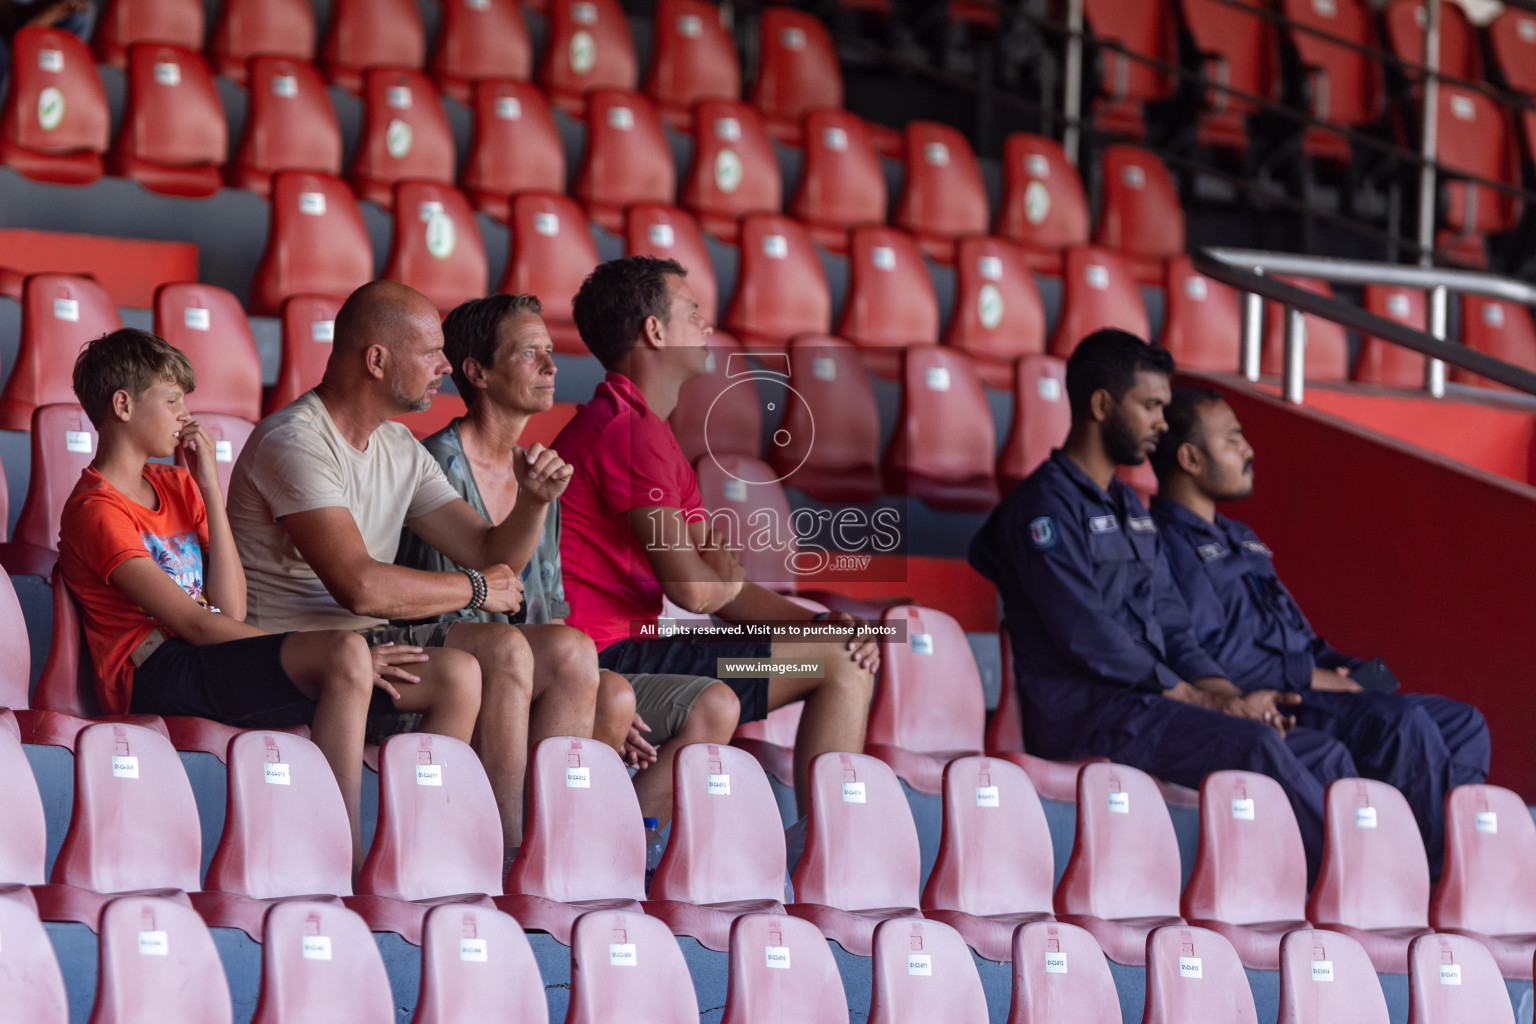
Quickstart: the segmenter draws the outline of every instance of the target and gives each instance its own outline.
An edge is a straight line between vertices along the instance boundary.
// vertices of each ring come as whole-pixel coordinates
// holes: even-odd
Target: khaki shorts
[[[658,747],[682,731],[693,704],[709,685],[717,681],[713,677],[688,675],[641,673],[626,676],[635,691],[637,713],[652,729],[643,736],[646,741]]]

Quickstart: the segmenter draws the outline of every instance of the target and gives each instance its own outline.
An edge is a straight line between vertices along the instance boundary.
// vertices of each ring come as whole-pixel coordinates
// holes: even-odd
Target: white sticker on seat
[[[787,238],[782,235],[769,235],[764,237],[762,246],[764,255],[773,259],[786,259],[788,254]]]
[[[1388,312],[1396,319],[1406,319],[1410,314],[1410,301],[1407,295],[1398,292],[1389,295],[1387,303]]]
[[[1522,18],[1517,20],[1516,26],[1518,35],[1521,40],[1528,43],[1536,43],[1536,20]]]
[[[535,213],[534,220],[534,228],[537,234],[549,237],[557,237],[560,229],[560,222],[557,214],[550,212]]]
[[[1372,806],[1355,808],[1355,823],[1357,828],[1368,829],[1375,829],[1377,825],[1377,816],[1376,809]]]
[[[211,327],[211,311],[205,308],[195,307],[185,307],[184,312],[184,324],[189,330],[208,331]]]
[[[1067,958],[1065,952],[1048,952],[1044,953],[1045,967],[1045,972],[1049,974],[1068,974]]]
[[[264,781],[268,784],[287,786],[291,784],[290,766],[285,763],[279,763],[265,762],[264,767]]]
[[[1451,98],[1451,106],[1453,115],[1459,119],[1468,122],[1476,121],[1476,106],[1470,97],[1455,94]]]
[[[225,440],[215,440],[215,454],[216,462],[228,463],[233,461],[233,445],[231,441]]]
[[[977,267],[979,276],[983,279],[989,281],[996,281],[1001,279],[1003,275],[1003,267],[1002,260],[995,256],[983,256],[978,259]]]
[[[162,61],[154,63],[153,72],[154,81],[159,85],[172,87],[179,86],[181,79],[181,73],[179,65],[173,62]]]
[[[324,193],[316,192],[305,192],[298,195],[298,208],[300,213],[313,216],[324,215],[326,211],[326,198]]]
[[[1042,377],[1037,379],[1037,390],[1040,397],[1044,400],[1054,402],[1059,402],[1061,398],[1061,383],[1056,377]]]
[[[924,147],[924,159],[928,165],[936,167],[943,167],[948,165],[950,160],[949,152],[946,144],[942,142],[929,142]]]
[[[1034,153],[1026,155],[1025,168],[1027,174],[1033,178],[1042,179],[1049,177],[1050,166],[1048,158],[1044,154]]]
[[[616,130],[629,131],[633,129],[635,124],[633,111],[628,107],[616,106],[610,108],[608,112],[608,124]]]
[[[987,282],[977,292],[977,313],[980,324],[985,330],[994,330],[1003,322],[1005,307],[1001,292],[995,284]]]
[[[418,786],[428,786],[439,787],[443,786],[442,765],[436,764],[416,764],[416,781]]]
[[[496,98],[494,109],[496,117],[503,120],[519,120],[522,115],[522,109],[519,97],[504,96]]]
[[[1233,798],[1231,802],[1231,812],[1233,820],[1255,820],[1255,807],[1253,798],[1246,797],[1242,798]]]
[[[791,969],[790,949],[786,946],[765,946],[765,953],[766,967],[774,969]]]
[[[79,322],[79,304],[78,300],[67,298],[54,298],[53,303],[53,314],[56,319],[71,322]]]
[[[75,453],[90,454],[93,450],[92,435],[86,431],[65,431],[66,450]]]
[[[998,808],[1000,804],[999,787],[992,785],[975,787],[976,805],[982,808]]]
[[[567,788],[591,788],[590,769],[585,766],[567,766],[565,778]]]
[[[1126,791],[1107,793],[1107,806],[1110,813],[1129,814],[1129,795]]]
[[[1326,960],[1312,960],[1311,965],[1311,977],[1314,982],[1331,982],[1335,981],[1333,963]]]
[[[1091,287],[1097,290],[1106,290],[1109,283],[1109,274],[1106,266],[1098,264],[1088,264],[1085,268],[1085,281]]]
[[[301,940],[302,959],[328,961],[332,959],[332,950],[330,937],[321,935],[303,935]]]
[[[1133,163],[1122,168],[1122,183],[1129,188],[1139,190],[1145,186],[1145,173],[1142,167]]]
[[[1323,17],[1332,18],[1337,16],[1336,0],[1312,0],[1313,9],[1316,14]]]
[[[48,86],[41,90],[38,97],[37,113],[39,126],[46,131],[56,130],[63,121],[66,104],[63,92],[58,87]]]
[[[1202,958],[1189,956],[1179,956],[1179,974],[1181,978],[1196,980],[1203,979]]]
[[[1206,279],[1199,275],[1191,275],[1185,279],[1185,292],[1188,298],[1195,301],[1205,301],[1208,296],[1208,288]]]
[[[698,38],[703,34],[702,19],[692,14],[684,14],[679,17],[676,23],[678,34],[687,38]]]
[[[1486,325],[1496,327],[1502,327],[1505,322],[1504,309],[1499,305],[1490,303],[1483,306],[1483,310],[1482,317]]]
[[[709,795],[716,796],[731,796],[730,774],[708,774],[706,780],[706,790]]]
[[[112,774],[114,778],[130,778],[135,779],[139,778],[139,771],[138,760],[136,756],[122,755],[114,755],[111,762]]]
[[[794,26],[784,28],[781,33],[781,42],[784,47],[791,50],[800,50],[804,48],[806,41],[806,36],[803,29]]]
[[[733,117],[722,117],[715,120],[715,133],[717,138],[726,141],[738,141],[741,137],[741,130],[739,120]]]
[[[1497,812],[1491,811],[1481,811],[1475,813],[1475,828],[1478,833],[1496,834],[1498,830]]]
[[[1453,963],[1449,964],[1443,963],[1439,965],[1439,982],[1443,985],[1454,985],[1458,986],[1462,984],[1461,965]]]
[[[672,248],[675,243],[675,232],[672,225],[664,223],[657,223],[649,226],[648,233],[650,244],[658,248]]]
[[[412,92],[408,86],[396,86],[386,87],[386,104],[389,108],[397,110],[404,110],[412,108]]]
[[[39,51],[38,58],[38,63],[40,70],[52,73],[58,73],[63,71],[65,62],[63,52],[55,49],[44,49]]]
[[[597,56],[595,40],[591,33],[583,29],[572,34],[568,49],[568,57],[571,70],[578,75],[587,75],[595,67]]]
[[[812,361],[812,374],[815,379],[826,382],[834,382],[837,378],[837,365],[836,360],[830,357],[815,357]]]
[[[843,781],[842,786],[842,802],[862,804],[866,803],[865,783],[861,781]]]
[[[1039,225],[1045,220],[1051,210],[1051,198],[1047,188],[1043,182],[1037,180],[1029,182],[1025,189],[1024,196],[1024,209],[1026,218],[1032,225]]]
[[[272,93],[279,98],[295,98],[298,93],[297,77],[293,75],[275,75],[272,80]]]
[[[930,367],[925,372],[925,385],[929,391],[946,392],[950,389],[951,383],[950,370],[946,367]]]
[[[412,126],[406,121],[396,117],[387,124],[385,137],[386,151],[394,159],[402,159],[410,153],[413,145],[414,134]]]
[[[637,956],[635,943],[609,943],[609,949],[610,965],[632,967],[637,965]]]
[[[931,954],[907,953],[907,972],[909,976],[915,976],[928,977],[932,975]]]
[[[139,931],[138,936],[138,948],[141,955],[148,956],[168,956],[168,933],[162,930],[155,931]]]
[[[931,634],[921,633],[915,633],[910,636],[911,647],[914,654],[923,655],[933,655],[933,644]]]
[[[462,962],[488,963],[488,955],[487,940],[482,938],[460,938],[459,953]]]
[[[582,0],[571,5],[571,12],[572,20],[579,24],[595,24],[598,17],[596,7],[593,3]]]
[[[312,341],[322,343],[332,343],[334,339],[334,320],[329,319],[313,321],[311,325],[311,331]]]
[[[432,200],[426,200],[418,204],[418,219],[424,223],[429,221],[433,215],[444,213],[443,205],[440,201]]]
[[[871,251],[871,262],[875,268],[886,271],[894,270],[896,266],[896,255],[894,249],[888,246],[874,246]]]
[[[436,259],[448,259],[456,249],[457,231],[453,218],[440,210],[428,217],[425,227],[425,243],[428,253]]]
[[[744,178],[744,166],[739,156],[732,150],[727,148],[719,151],[716,156],[714,169],[716,185],[720,192],[727,195],[734,193],[740,186]]]
[[[837,152],[846,151],[848,142],[847,133],[842,127],[830,126],[823,130],[823,144],[829,150]]]
[[[744,503],[748,496],[746,481],[735,478],[724,480],[722,489],[725,499],[736,503]]]

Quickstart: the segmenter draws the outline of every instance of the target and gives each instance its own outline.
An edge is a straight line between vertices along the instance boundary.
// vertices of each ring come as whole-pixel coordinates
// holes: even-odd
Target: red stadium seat
[[[806,227],[791,218],[775,214],[754,214],[742,219],[739,270],[735,290],[725,314],[724,326],[750,347],[761,346],[783,348],[795,334],[828,334],[831,321],[831,296],[822,265]]]
[[[0,926],[5,922],[4,911],[15,906],[24,906],[35,916],[36,904],[28,886],[44,884],[47,840],[43,806],[37,785],[19,737],[12,732],[19,724],[13,714],[5,716],[7,729],[0,730],[0,765],[13,781],[0,800],[6,823],[5,833],[0,839]],[[7,581],[2,598],[7,627],[20,628],[18,652],[26,660],[25,626],[12,588]],[[5,994],[6,967],[0,966],[0,996]],[[0,965],[4,963],[5,946],[0,946]],[[25,685],[24,673],[17,681]]]
[[[571,302],[586,277],[600,261],[583,211],[574,199],[559,193],[527,191],[513,197],[510,210],[511,251],[498,291],[509,294],[530,293],[541,299],[543,318],[558,352],[587,354],[572,319]]]
[[[1055,909],[1059,919],[1083,927],[1093,934],[1108,957],[1118,963],[1137,966],[1145,963],[1148,934],[1158,927],[1184,924],[1178,915],[1180,864],[1178,847],[1171,821],[1156,781],[1137,769],[1118,764],[1098,763],[1084,765],[1078,775],[1076,834],[1072,853],[1055,893]]]
[[[936,609],[907,604],[887,609],[880,620],[883,627],[900,625],[902,640],[881,640],[881,678],[869,712],[864,752],[883,760],[912,789],[929,794],[942,794],[945,767],[952,759],[980,753],[985,725],[984,694],[980,676],[962,627],[954,618]]]
[[[989,221],[988,199],[976,158],[966,137],[954,127],[931,121],[911,121],[905,128],[905,181],[892,222],[915,233],[930,257],[947,264],[954,261],[954,247],[957,236],[986,233]]]
[[[775,470],[754,457],[726,454],[716,451],[701,456],[695,465],[705,510],[711,515],[710,528],[728,537],[728,545],[738,550],[748,580],[779,592],[793,592],[801,575],[795,560],[800,550],[794,532],[788,500]],[[758,536],[764,524],[771,524],[772,532],[764,538]],[[750,380],[743,386],[754,387]]]
[[[605,919],[617,912],[640,912],[639,900],[644,897],[645,842],[638,802],[624,765],[612,748],[587,738],[553,737],[540,742],[529,761],[526,835],[505,883],[511,895],[499,898],[496,904],[528,928],[545,930],[579,956],[580,936],[572,940],[572,927],[588,910]]]
[[[574,116],[579,116],[585,107],[585,93],[598,88],[636,89],[638,82],[638,62],[625,14],[617,0],[552,0],[543,57],[539,70],[539,80],[554,104]]]
[[[693,937],[708,949],[726,952],[737,938],[734,924],[746,915],[781,915],[785,867],[785,840],[774,796],[766,775],[752,755],[736,747],[692,743],[678,752],[674,765],[673,816],[669,840],[651,883],[646,913],[665,921],[674,934]]]
[[[1298,57],[1310,106],[1309,113],[1320,121],[1346,129],[1357,129],[1379,121],[1384,107],[1382,64],[1367,51],[1328,40],[1329,35],[1368,49],[1376,45],[1371,12],[1364,0],[1334,0],[1330,3],[1318,3],[1313,0],[1279,0],[1278,9],[1287,25],[1290,42]],[[1323,127],[1308,127],[1301,136],[1304,155],[1337,164],[1349,164],[1351,149],[1348,139]]]
[[[1062,923],[1040,922],[1021,926],[1013,935],[1013,985],[1008,1024],[1032,1024],[1037,1021],[1050,1021],[1054,1024],[1114,1024],[1122,1019],[1118,999],[1110,969],[1094,937],[1081,928]]]
[[[201,0],[107,0],[97,19],[92,36],[93,46],[98,62],[122,68],[128,64],[130,48],[139,43],[160,43],[195,51],[203,48],[205,24],[205,7]]]
[[[150,1020],[167,1024],[230,1024],[232,1017],[231,997],[220,957],[209,931],[197,914],[179,902],[147,896],[116,898],[103,909],[99,924],[98,977],[90,1024],[133,1024]]]
[[[420,12],[413,0],[334,0],[326,33],[321,45],[321,65],[331,83],[353,92],[362,91],[366,70],[375,67],[422,68],[427,41]]]
[[[987,385],[1001,389],[1012,387],[1015,362],[1021,357],[1043,352],[1045,339],[1045,315],[1025,250],[1015,242],[993,236],[967,236],[958,241],[956,257],[955,307],[943,340],[946,346],[967,353],[974,361],[977,372]]]
[[[314,60],[317,30],[315,8],[306,0],[225,0],[221,3],[209,41],[209,56],[215,73],[241,84],[246,84],[248,62],[256,56],[283,57],[308,64]]]
[[[378,947],[363,918],[343,907],[318,902],[294,901],[278,903],[268,912],[263,925],[261,987],[251,1024],[288,1024],[293,1021],[347,1021],[351,1024],[391,1024],[395,1021],[394,1002]]]
[[[473,210],[464,194],[451,185],[417,179],[395,183],[393,237],[389,258],[380,276],[384,279],[400,281],[425,294],[444,314],[466,300],[486,295],[489,271],[486,255]]]
[[[1051,355],[1066,359],[1081,339],[1096,330],[1106,327],[1120,328],[1143,338],[1150,338],[1150,324],[1136,281],[1119,255],[1101,248],[1084,245],[1067,250],[1063,264],[1063,296],[1061,308],[1048,348]]]
[[[828,335],[804,334],[790,340],[790,382],[801,401],[787,401],[778,428],[788,435],[780,446],[777,434],[767,458],[789,486],[797,487],[818,501],[860,504],[877,499],[883,487],[880,471],[880,427],[878,405],[858,350],[843,340]]]
[[[846,951],[858,956],[871,956],[875,926],[889,918],[918,917],[920,860],[916,829],[899,781],[884,763],[870,756],[850,753],[824,753],[814,757],[810,769],[810,802],[805,847],[792,879],[796,902],[787,908],[792,915],[808,920]]]
[[[255,341],[243,309],[234,295],[217,286],[194,283],[162,284],[155,292],[154,332],[187,355],[194,372],[196,388],[187,398],[187,408],[195,415],[217,413],[242,418],[253,423],[261,417],[261,369]]]
[[[695,107],[693,159],[682,188],[681,202],[698,216],[704,228],[725,242],[737,241],[740,219],[751,213],[778,213],[782,204],[782,182],[779,165],[760,113],[743,102],[727,100],[702,100]]]
[[[1439,26],[1439,61],[1437,70],[1444,76],[1477,81],[1483,79],[1482,58],[1477,31],[1463,9],[1455,3],[1442,5]],[[1382,16],[1385,32],[1384,44],[1392,55],[1405,64],[1422,65],[1423,61],[1426,13],[1424,0],[1392,0],[1385,6]],[[1422,72],[1406,66],[1401,69],[1408,82],[1417,83],[1422,80]]]
[[[1415,938],[1409,952],[1409,1003],[1408,1024],[1457,1024],[1474,1021],[1484,1024],[1514,1024],[1515,1018],[1509,994],[1492,955],[1474,939],[1458,935],[1432,934]]]
[[[697,220],[685,210],[662,203],[637,203],[629,208],[625,217],[626,255],[649,255],[677,260],[687,271],[689,285],[699,303],[701,317],[712,324],[718,315],[718,287],[708,249]]]
[[[963,938],[951,927],[939,921],[890,919],[875,928],[869,1024],[913,1024],[941,1020],[962,1024],[982,1024],[990,1018],[978,971]]]
[[[881,461],[888,493],[918,496],[937,509],[985,512],[999,499],[994,463],[996,449],[994,428],[983,386],[965,355],[935,346],[911,346],[904,352],[902,402],[898,423]]]
[[[993,230],[1023,245],[1031,266],[1035,271],[1056,275],[1062,272],[1063,251],[1089,242],[1089,216],[1087,198],[1078,169],[1069,162],[1060,143],[1043,136],[1026,133],[1013,133],[1005,140],[1003,157],[1004,197]]]
[[[317,294],[342,300],[359,286],[374,278],[371,242],[352,191],[343,180],[330,175],[304,171],[279,171],[274,177],[270,219],[266,246],[251,283],[248,313],[260,316],[278,316],[285,299],[296,294]]]
[[[768,6],[763,8],[759,26],[759,54],[757,75],[750,92],[750,102],[763,112],[775,137],[790,144],[800,143],[801,115],[814,108],[843,108],[843,81],[837,55],[825,25],[812,14],[783,6]]]
[[[444,94],[464,104],[470,104],[477,80],[510,78],[526,80],[532,77],[532,41],[518,0],[447,0],[441,5],[442,18],[429,62],[431,73]]]
[[[1127,3],[1122,0],[1086,0],[1084,11],[1092,36],[1109,44],[1100,48],[1099,59],[1103,71],[1097,87],[1101,94],[1090,107],[1090,122],[1097,131],[1139,139],[1147,133],[1144,116],[1146,105],[1171,98],[1177,82],[1166,72],[1146,60],[1176,65],[1179,61],[1175,10],[1172,3]]]
[[[290,57],[264,54],[251,58],[248,77],[248,107],[241,138],[225,172],[229,185],[270,196],[273,173],[285,169],[303,169],[339,176],[342,166],[342,141],[339,123],[319,70],[307,61]]]
[[[882,377],[894,377],[901,366],[901,350],[908,346],[936,344],[939,339],[939,314],[937,297],[917,242],[908,233],[881,225],[865,225],[850,232],[849,267],[850,284],[835,333],[864,349],[865,364]]]
[[[1238,91],[1272,101],[1279,100],[1281,83],[1278,41],[1274,23],[1266,17],[1269,5],[1261,0],[1246,0],[1245,4],[1257,13],[1246,12],[1241,5],[1226,4],[1219,0],[1180,0],[1179,5],[1185,26],[1197,52],[1202,72],[1215,82]],[[1258,109],[1253,102],[1214,87],[1206,92],[1197,124],[1196,141],[1202,145],[1242,153],[1249,150],[1249,116]]]
[[[1304,377],[1310,381],[1343,381],[1348,377],[1348,341],[1346,331],[1340,324],[1307,313],[1304,317],[1306,339]],[[1277,375],[1283,373],[1285,341],[1285,307],[1273,302],[1267,302],[1261,364],[1261,373]],[[1276,275],[1280,280],[1316,294],[1332,296],[1334,292],[1326,282],[1315,279]]]
[[[1446,853],[1444,869],[1432,899],[1429,920],[1435,931],[1465,934],[1488,946],[1505,978],[1527,980],[1536,954],[1536,891],[1528,879],[1528,867],[1536,857],[1536,829],[1521,797],[1509,790],[1488,785],[1465,785],[1454,788],[1446,798]]]
[[[207,431],[214,440],[217,471],[222,493],[228,494],[234,465],[256,424],[247,418],[219,413],[195,413],[194,417]],[[185,468],[189,467],[188,456],[184,449],[178,449],[175,458],[176,464]]]
[[[1128,144],[1107,146],[1102,155],[1103,207],[1094,241],[1098,245],[1119,252],[1139,284],[1162,284],[1164,260],[1183,252],[1185,245],[1184,215],[1177,190],[1162,161],[1150,151]]]
[[[57,551],[62,509],[69,495],[96,453],[98,434],[81,408],[73,405],[51,404],[36,408],[31,419],[31,465],[28,490],[17,520],[13,541],[52,551]]]
[[[1536,372],[1536,329],[1529,309],[1521,305],[1494,298],[1463,294],[1461,301],[1461,322],[1462,343],[1469,348]],[[1452,371],[1452,379],[1459,383],[1498,388],[1504,387],[1455,367]]]
[[[1389,1016],[1385,999],[1373,965],[1357,941],[1337,932],[1298,928],[1282,938],[1280,950],[1279,1024],[1387,1024]]]
[[[543,982],[526,935],[516,921],[502,912],[471,907],[441,906],[428,913],[424,927],[419,994],[410,1024],[461,1024],[468,1021],[513,1020],[530,1024],[547,1024],[548,1014]]]
[[[1194,269],[1190,257],[1181,253],[1168,257],[1164,269],[1165,316],[1161,344],[1174,358],[1179,369],[1232,373],[1239,369],[1242,328],[1242,302],[1237,292],[1229,286],[1204,276]]]
[[[1012,420],[1003,450],[998,460],[997,472],[1003,492],[1010,491],[1049,457],[1051,450],[1063,444],[1070,425],[1070,414],[1065,387],[1065,362],[1055,357],[1043,355],[1028,355],[1018,360],[1014,368],[1014,398]]]
[[[1417,824],[1403,795],[1388,784],[1362,779],[1340,779],[1328,785],[1325,806],[1325,839],[1322,864],[1307,905],[1307,919],[1321,927],[1347,934],[1361,943],[1379,973],[1406,974],[1410,940],[1428,932],[1429,876],[1427,860]]]
[[[3,115],[0,119],[0,162],[35,180],[65,184],[87,184],[101,177],[110,128],[107,98],[93,58],[86,44],[66,30],[28,26],[19,29],[11,42],[11,71]]]
[[[123,326],[109,293],[92,279],[63,274],[45,273],[28,275],[23,289],[21,338],[15,364],[11,368],[0,396],[0,430],[28,430],[34,408],[47,404],[75,402],[71,379],[74,361],[83,344]]]
[[[719,8],[705,0],[658,0],[653,20],[652,58],[643,89],[657,104],[666,121],[682,131],[692,126],[692,104],[701,99],[739,99],[741,95],[741,70],[734,40]]]
[[[460,182],[477,210],[505,223],[510,217],[510,195],[527,190],[563,192],[566,184],[566,164],[562,141],[542,89],[529,82],[501,79],[476,81],[474,92],[474,131]]]
[[[761,450],[763,411],[751,378],[734,382],[732,375],[741,376],[754,370],[736,340],[724,332],[713,332],[706,341],[710,351],[706,356],[705,372],[683,384],[679,391],[677,404],[668,420],[680,447],[691,463],[712,454],[718,456],[738,455],[756,458]],[[718,399],[736,384],[742,385],[731,392],[731,398],[717,403]]]
[[[267,393],[263,413],[269,414],[281,408],[317,384],[322,378],[331,350],[334,333],[334,318],[341,305],[341,299],[316,295],[294,295],[284,302],[281,311],[282,333],[282,349],[277,379]]]
[[[1489,51],[1498,74],[1512,91],[1527,96],[1536,93],[1536,30],[1536,14],[1513,7],[1506,7],[1486,25]]]
[[[806,112],[802,142],[803,164],[789,212],[809,225],[816,241],[831,252],[847,251],[849,230],[859,225],[884,223],[887,210],[887,185],[868,124],[854,114],[843,109],[823,108]]]
[[[1362,337],[1350,377],[1357,382],[1381,384],[1407,388],[1422,388],[1425,382],[1426,358],[1414,352],[1374,337]],[[1422,290],[1385,285],[1366,285],[1363,290],[1363,306],[1367,311],[1421,331],[1427,329],[1426,299]]]
[[[699,1010],[689,970],[678,945],[663,922],[634,911],[603,911],[587,913],[577,922],[571,941],[571,974],[570,999],[564,1024],[608,1024],[637,1016],[637,1008],[643,1008],[643,1019],[654,1024],[690,1024],[699,1018]]]
[[[572,193],[582,201],[590,218],[610,232],[622,232],[627,208],[637,203],[669,204],[676,190],[676,174],[671,149],[655,106],[644,95],[631,91],[605,88],[592,90],[587,97],[587,136],[585,153]]]
[[[1218,771],[1205,775],[1200,788],[1200,841],[1194,868],[1182,895],[1181,912],[1190,923],[1218,932],[1233,945],[1244,966],[1256,970],[1276,970],[1280,964],[1280,940],[1287,931],[1308,927],[1305,917],[1306,889],[1306,862],[1300,835],[1288,798],[1277,782],[1267,776],[1240,771]]]
[[[420,441],[444,428],[452,419],[464,417],[467,410],[464,402],[456,393],[438,394],[429,409],[420,412],[408,413],[393,417],[394,420],[407,426],[415,438]]]
[[[841,1024],[849,1019],[847,1001],[836,962],[820,932],[810,922],[775,914],[758,913],[739,916],[731,927],[728,987],[722,1024],[748,1024],[771,1020],[794,1021],[800,1024]]]
[[[434,83],[424,72],[399,68],[372,67],[364,73],[365,118],[361,135],[350,166],[349,178],[360,199],[372,201],[391,210],[394,184],[404,179],[422,179],[451,184],[455,179],[455,152],[452,133]]]
[[[1147,943],[1146,1000],[1143,1024],[1258,1024],[1253,996],[1241,962],[1227,939],[1221,934],[1198,927],[1174,926],[1158,928],[1149,935]]]
[[[922,907],[925,918],[941,921],[956,929],[982,958],[1007,963],[1012,957],[1013,934],[1021,924],[1052,920],[1053,857],[1045,817],[1033,785],[1021,767],[997,758],[969,756],[951,760],[943,771],[943,829],[935,863],[922,894]]]
[[[738,726],[732,738],[732,745],[747,751],[759,762],[765,772],[785,787],[793,787],[793,748],[804,705],[803,701],[796,701],[774,710],[764,719]]]
[[[67,1024],[69,1017],[67,995],[58,961],[43,925],[32,910],[18,902],[0,899],[0,934],[6,938],[0,952],[0,1000],[15,1020],[38,1024]]]
[[[1451,259],[1480,268],[1488,265],[1484,236],[1512,231],[1520,221],[1521,205],[1517,199],[1476,182],[1456,179],[1461,173],[1516,187],[1520,183],[1520,162],[1511,115],[1499,100],[1471,88],[1443,82],[1438,93],[1437,150],[1443,171],[1448,202],[1435,243]]]

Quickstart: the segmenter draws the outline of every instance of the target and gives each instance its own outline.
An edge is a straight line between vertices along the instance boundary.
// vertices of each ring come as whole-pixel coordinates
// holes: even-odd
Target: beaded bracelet
[[[488,586],[483,574],[476,569],[465,567],[460,567],[460,571],[469,579],[472,587],[472,596],[464,610],[471,612],[479,611],[487,599],[488,595]]]

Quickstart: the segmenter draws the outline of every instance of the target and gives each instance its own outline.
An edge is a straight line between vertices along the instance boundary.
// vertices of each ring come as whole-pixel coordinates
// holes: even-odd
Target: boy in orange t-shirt
[[[61,574],[80,605],[103,712],[199,716],[242,727],[265,728],[310,724],[311,737],[332,766],[348,811],[353,835],[354,871],[361,863],[359,807],[364,736],[370,709],[424,712],[432,729],[468,742],[478,708],[477,695],[423,680],[405,667],[428,659],[420,647],[367,645],[362,636],[343,630],[270,634],[246,623],[245,579],[226,516],[211,436],[188,414],[184,397],[195,388],[193,372],[184,354],[149,332],[123,328],[86,345],[76,361],[72,386],[100,436],[97,455],[74,489],[61,515],[60,562]],[[183,450],[192,470],[147,462]]]

